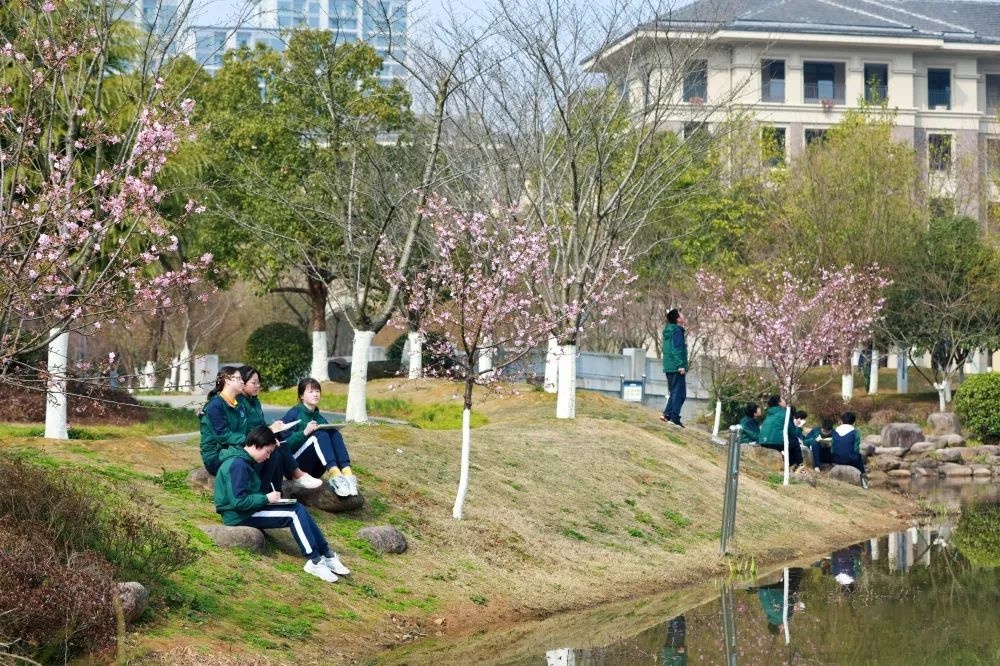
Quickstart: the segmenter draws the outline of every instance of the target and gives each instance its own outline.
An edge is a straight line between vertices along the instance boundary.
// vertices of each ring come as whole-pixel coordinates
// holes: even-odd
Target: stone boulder
[[[910,469],[914,476],[925,477],[938,477],[938,471],[936,467],[932,468],[926,467],[916,467],[916,466]]]
[[[913,462],[911,468],[935,469],[942,464],[940,460],[933,458],[922,458]]]
[[[991,468],[985,465],[972,465],[973,475],[975,477],[988,477],[992,475]]]
[[[939,461],[953,463],[962,459],[962,448],[946,448],[937,450],[934,455]]]
[[[870,434],[872,435],[867,435],[862,439],[862,444],[870,444],[876,447],[882,446],[882,440],[881,435]]]
[[[885,447],[899,447],[907,451],[913,444],[925,440],[923,433],[918,425],[911,423],[891,423],[883,427],[881,434],[881,444]]]
[[[914,444],[913,444],[907,453],[907,455],[921,455],[925,453],[936,449],[936,444],[931,442],[919,442]]]
[[[964,444],[965,440],[961,435],[953,433],[949,434],[939,435],[934,435],[928,438],[928,440],[939,444],[939,448],[945,448],[958,447]]]
[[[949,412],[937,412],[929,414],[927,422],[930,429],[933,435],[960,434],[961,430],[960,422],[956,414]]]
[[[296,498],[306,506],[333,513],[340,513],[360,509],[364,504],[364,496],[360,493],[356,496],[341,497],[335,494],[329,484],[325,483],[317,489],[306,489],[299,487],[285,487],[284,496]]]
[[[758,463],[767,469],[775,471],[783,471],[783,456],[781,452],[763,447],[759,446],[743,446],[740,453],[741,458]]]
[[[263,551],[265,544],[264,535],[260,530],[252,527],[240,526],[233,527],[220,524],[199,526],[201,530],[207,534],[217,545],[223,548],[239,548],[255,552]]]
[[[904,448],[896,447],[876,447],[874,454],[880,456],[894,456],[898,457],[902,456],[905,452]]]
[[[834,465],[831,469],[829,473],[830,478],[835,480],[860,486],[861,484],[861,474],[859,470],[853,467],[844,465]]]
[[[863,455],[867,457],[874,455],[878,448],[875,444],[862,442],[860,446],[860,450]]]
[[[958,477],[971,476],[973,473],[973,469],[968,466],[949,462],[947,463],[943,463],[938,469],[940,474],[946,477]]]
[[[202,492],[211,494],[214,493],[214,485],[215,477],[208,472],[204,467],[200,467],[191,471],[187,477],[187,483],[190,488],[197,492]]]
[[[896,479],[909,479],[912,473],[908,470],[900,469],[894,469],[887,472],[889,477]]]
[[[360,529],[355,536],[370,543],[375,550],[381,553],[401,554],[407,550],[407,542],[404,535],[396,528],[392,526],[373,526]]]
[[[874,457],[869,459],[868,464],[871,468],[887,472],[898,469],[902,466],[902,461],[898,458],[890,456],[883,456],[881,457]]]
[[[297,557],[301,557],[301,551],[291,534],[291,531],[287,528],[279,528],[275,529],[267,529],[262,531],[267,541],[271,543],[277,550],[283,553]]]
[[[147,588],[137,581],[117,583],[119,598],[126,623],[136,622],[148,606],[149,596],[149,592]]]

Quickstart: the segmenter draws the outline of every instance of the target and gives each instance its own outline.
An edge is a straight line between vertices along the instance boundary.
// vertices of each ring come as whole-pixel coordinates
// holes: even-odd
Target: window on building
[[[822,62],[815,62],[805,61],[803,65],[804,99],[806,103],[818,103],[824,100],[830,100],[843,104],[846,100],[845,73],[845,67],[843,63]]]
[[[952,162],[952,136],[949,134],[928,134],[928,148],[929,168],[933,171],[946,171],[950,169]]]
[[[888,65],[884,64],[871,64],[865,63],[864,68],[865,96],[865,100],[870,103],[878,104],[887,100],[888,94]]]
[[[691,63],[684,77],[683,90],[683,101],[687,102],[702,103],[707,100],[707,60],[696,60]]]
[[[763,60],[761,64],[761,102],[777,102],[781,103],[785,102],[785,64],[783,60]]]
[[[938,108],[947,109],[951,109],[951,71],[948,69],[934,69],[932,68],[928,70],[928,108],[933,109]]]
[[[985,76],[986,98],[986,113],[990,115],[997,116],[1000,112],[1000,74],[988,74]]]
[[[824,129],[805,129],[804,134],[805,142],[807,146],[816,143],[821,143],[825,140],[826,130]]]
[[[786,129],[781,127],[763,127],[761,140],[763,161],[767,166],[774,167],[785,165],[786,146]]]

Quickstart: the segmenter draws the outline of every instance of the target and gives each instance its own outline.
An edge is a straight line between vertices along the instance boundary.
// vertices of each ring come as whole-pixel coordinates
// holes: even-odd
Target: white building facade
[[[775,140],[787,159],[793,158],[860,101],[885,102],[896,114],[896,138],[913,144],[928,182],[929,195],[985,222],[1000,223],[997,184],[1000,168],[1000,3],[938,0],[839,0],[835,3],[818,0],[746,0],[739,2],[701,0],[639,27],[594,58],[591,67],[615,75],[626,51],[630,53],[629,80],[621,82],[637,102],[650,94],[643,89],[655,83],[656,72],[644,69],[641,63],[669,63],[671,49],[682,43],[697,44],[696,50],[685,52],[683,81],[677,81],[670,129],[683,133],[684,123],[719,101],[751,111],[760,123],[773,128]]]

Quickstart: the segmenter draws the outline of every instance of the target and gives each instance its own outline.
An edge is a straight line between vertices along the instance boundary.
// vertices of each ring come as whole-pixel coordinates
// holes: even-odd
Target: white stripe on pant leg
[[[314,445],[318,458],[325,469],[328,465],[326,460],[323,454],[317,438],[312,438],[316,441]]]
[[[300,519],[295,511],[281,510],[266,510],[253,513],[251,517],[274,518],[292,518],[293,522],[293,528],[298,534],[300,542],[304,545],[307,556],[311,554],[312,548],[302,528]]]
[[[310,436],[305,442],[292,456],[297,459],[310,445],[318,444],[318,440],[316,436]]]

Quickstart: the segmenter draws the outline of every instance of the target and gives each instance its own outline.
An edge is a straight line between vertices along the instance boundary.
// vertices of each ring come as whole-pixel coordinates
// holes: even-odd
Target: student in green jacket
[[[307,559],[303,570],[328,582],[337,582],[337,575],[346,575],[350,573],[331,549],[324,536],[304,506],[298,503],[278,504],[282,494],[275,490],[268,492],[263,488],[256,468],[270,458],[278,444],[275,434],[267,426],[257,426],[246,436],[242,446],[230,446],[220,453],[221,462],[215,481],[214,497],[216,508],[225,525],[254,527],[262,530],[288,527],[302,553]]]
[[[315,489],[322,485],[322,480],[312,476],[300,468],[288,448],[279,444],[273,455],[261,466],[260,475],[266,488],[273,484],[274,488],[280,492],[285,478],[306,489]],[[243,389],[238,398],[245,410],[247,420],[246,425],[248,431],[259,426],[268,425],[258,396],[261,386],[260,373],[253,366],[244,365],[239,368],[239,373],[243,381]],[[281,432],[285,425],[283,421],[277,421],[269,426],[273,432]]]
[[[760,416],[760,407],[755,403],[751,402],[746,405],[745,412],[739,423],[741,427],[739,441],[741,445],[755,445],[759,442],[760,432],[760,426],[757,420]]]
[[[236,367],[223,366],[217,376],[214,388],[209,394],[209,399],[205,406],[201,416],[200,431],[201,436],[200,449],[203,464],[209,473],[216,474],[221,463],[220,455],[223,450],[232,446],[242,446],[246,440],[247,426],[247,409],[237,400],[243,389],[243,381]]]
[[[681,417],[681,410],[686,398],[686,376],[688,364],[688,350],[683,326],[686,322],[684,315],[676,307],[667,312],[667,323],[662,332],[662,353],[663,369],[667,379],[668,389],[668,397],[661,420],[683,428]]]
[[[759,443],[763,447],[784,452],[784,435],[786,412],[786,402],[779,396],[773,395],[769,398],[768,409],[760,426]],[[794,424],[789,420],[788,428],[789,448],[789,466],[795,468],[803,463],[803,458],[799,441]]]
[[[299,404],[288,411],[281,420],[286,423],[300,421],[283,442],[289,449],[301,468],[313,476],[320,477],[326,475],[330,486],[339,497],[358,495],[357,477],[353,474],[349,455],[342,435],[335,429],[317,429],[317,426],[329,423],[320,413],[321,384],[312,377],[299,382],[298,389]]]

